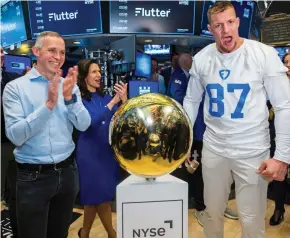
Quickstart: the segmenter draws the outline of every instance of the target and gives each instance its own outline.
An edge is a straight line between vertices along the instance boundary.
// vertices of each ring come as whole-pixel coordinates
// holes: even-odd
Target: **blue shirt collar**
[[[48,80],[42,75],[37,71],[35,67],[33,67],[28,73],[27,75],[30,79],[32,81],[44,81],[48,82]]]

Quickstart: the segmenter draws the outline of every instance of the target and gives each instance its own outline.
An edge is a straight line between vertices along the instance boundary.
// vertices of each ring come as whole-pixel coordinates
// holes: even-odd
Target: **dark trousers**
[[[202,174],[202,163],[201,165],[202,152],[203,142],[201,141],[194,140],[193,142],[191,151],[192,155],[194,154],[198,154],[197,160],[200,164],[196,170],[191,176],[190,174],[189,182],[190,187],[189,189],[189,193],[190,191],[192,197],[194,197],[196,211],[203,211],[206,207],[204,203],[204,186]]]
[[[8,185],[8,203],[9,211],[11,226],[13,234],[13,237],[18,237],[17,221],[16,206],[16,188],[17,168],[17,164],[15,160],[9,162],[7,175]]]
[[[272,183],[275,202],[275,210],[278,210],[282,212],[285,212],[285,208],[284,206],[286,198],[287,192],[287,174],[286,177],[284,181],[275,181],[275,179]],[[270,135],[271,141],[270,154],[271,158],[274,156],[276,148],[275,139],[275,134],[274,121],[270,121]]]
[[[17,168],[13,153],[13,151],[15,147],[11,142],[3,142],[5,143],[1,143],[1,170],[2,174],[1,175],[2,183],[5,182],[5,186],[2,188],[1,186],[1,193],[3,194],[3,198],[6,202],[9,208],[9,214],[10,222],[13,233],[13,237],[18,237],[17,227],[16,208],[16,186]]]
[[[68,236],[68,231],[72,215],[74,202],[79,189],[78,178],[78,171],[75,162],[66,168],[54,170],[47,170],[42,172],[23,170],[18,169],[17,182],[16,187],[17,209],[18,234],[20,238],[64,238]]]
[[[1,143],[1,199],[5,200],[7,203],[9,199],[9,197],[8,182],[7,178],[8,174],[8,167],[11,161],[14,161],[14,158],[13,151],[15,147],[11,142],[7,141]]]
[[[274,194],[275,202],[275,210],[278,210],[282,212],[285,212],[285,208],[284,206],[286,198],[287,192],[287,176],[284,181],[273,181],[273,189],[275,196]]]

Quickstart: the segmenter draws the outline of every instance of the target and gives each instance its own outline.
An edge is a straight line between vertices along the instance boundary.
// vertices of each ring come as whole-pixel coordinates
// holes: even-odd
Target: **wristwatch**
[[[77,102],[77,98],[76,94],[73,94],[72,97],[72,99],[67,101],[68,100],[64,100],[65,105],[69,105],[74,103]]]

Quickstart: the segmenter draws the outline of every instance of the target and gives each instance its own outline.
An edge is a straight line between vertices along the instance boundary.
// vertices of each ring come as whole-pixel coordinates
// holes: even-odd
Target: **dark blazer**
[[[181,68],[177,67],[171,76],[168,87],[167,91],[167,95],[172,98],[179,102],[182,106],[183,105],[183,101],[184,97],[185,97],[189,79]]]
[[[161,74],[164,78],[165,87],[167,90],[170,79],[171,75],[172,67],[169,67],[161,71]]]

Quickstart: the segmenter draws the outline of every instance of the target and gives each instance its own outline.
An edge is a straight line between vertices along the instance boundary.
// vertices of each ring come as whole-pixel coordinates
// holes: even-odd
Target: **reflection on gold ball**
[[[192,127],[188,117],[180,104],[174,100],[166,96],[159,94],[148,93],[140,96],[135,97],[129,100],[118,109],[111,121],[110,126],[110,143],[113,149],[116,158],[122,167],[130,173],[143,177],[150,178],[164,175],[173,171],[181,165],[187,157],[191,147],[192,141]]]

